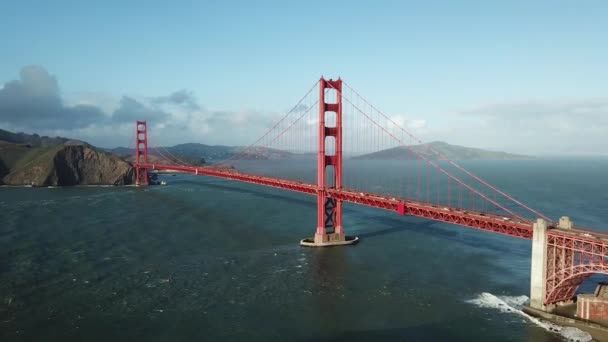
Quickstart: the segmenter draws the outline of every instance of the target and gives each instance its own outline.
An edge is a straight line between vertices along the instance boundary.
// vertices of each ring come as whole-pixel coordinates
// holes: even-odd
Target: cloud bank
[[[20,73],[20,79],[7,82],[0,91],[0,121],[9,124],[37,129],[70,128],[74,129],[87,127],[94,123],[106,119],[104,114],[98,107],[86,105],[65,106],[61,97],[57,80],[43,68],[38,66],[25,66]]]
[[[64,136],[84,140],[101,147],[133,146],[134,121],[144,119],[149,122],[151,144],[158,146],[190,142],[230,145],[248,145],[259,137],[281,117],[280,113],[264,112],[249,109],[233,110],[210,110],[200,103],[192,91],[181,89],[166,95],[150,97],[127,95],[120,96],[96,95],[91,93],[66,99],[61,92],[58,80],[41,66],[26,66],[21,69],[19,79],[7,81],[0,89],[0,128],[52,136]],[[571,100],[558,99],[517,101],[476,106],[462,110],[452,110],[442,115],[391,115],[392,120],[426,141],[441,140],[454,144],[528,154],[607,154],[608,140],[608,98],[584,98]],[[314,117],[307,119],[306,125],[316,125]],[[302,105],[295,112],[303,112],[307,107]]]
[[[66,102],[62,96],[57,79],[41,66],[24,66],[21,71],[19,79],[6,82],[0,89],[0,128],[52,136],[63,136],[81,139],[103,147],[127,146],[134,145],[134,121],[139,120],[148,120],[151,133],[156,132],[150,139],[162,139],[153,142],[157,145],[169,145],[188,142],[198,142],[212,144],[241,145],[248,144],[267,127],[279,117],[277,113],[264,113],[246,109],[237,111],[219,110],[209,110],[199,103],[191,91],[182,89],[166,95],[152,97],[132,96],[127,95],[114,99],[114,103],[108,104],[108,95],[100,96],[100,103],[96,103],[94,96],[90,92]]]
[[[451,126],[444,134],[454,136],[454,140],[461,141],[466,144],[480,145],[479,142],[484,142],[485,146],[500,149],[507,149],[514,152],[538,154],[598,154],[607,155],[608,139],[608,98],[589,98],[591,99],[553,100],[532,100],[486,105],[460,111],[450,117]],[[464,132],[459,137],[457,132]]]

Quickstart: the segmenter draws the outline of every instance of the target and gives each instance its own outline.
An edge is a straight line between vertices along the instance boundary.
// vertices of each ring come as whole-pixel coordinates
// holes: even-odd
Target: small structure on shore
[[[606,317],[608,317],[608,283],[602,282],[597,285],[594,294],[579,294],[577,297],[577,307],[576,314],[577,318],[586,320],[597,321],[605,321]]]

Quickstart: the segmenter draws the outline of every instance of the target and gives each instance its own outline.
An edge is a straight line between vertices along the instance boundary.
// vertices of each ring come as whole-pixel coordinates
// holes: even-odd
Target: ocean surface
[[[0,341],[389,341],[540,341],[589,340],[585,334],[532,319],[518,309],[528,300],[530,256],[529,241],[347,204],[343,214],[347,233],[361,238],[359,245],[324,249],[301,248],[297,241],[314,234],[316,209],[314,197],[211,178],[183,175],[160,177],[170,185],[151,187],[0,188]],[[568,214],[577,225],[608,231],[608,160],[579,159],[573,160],[479,161],[462,164],[498,187],[554,219]],[[377,161],[371,169],[390,174],[391,168]],[[592,290],[594,278],[582,288]],[[304,172],[300,165],[295,165],[292,172]]]

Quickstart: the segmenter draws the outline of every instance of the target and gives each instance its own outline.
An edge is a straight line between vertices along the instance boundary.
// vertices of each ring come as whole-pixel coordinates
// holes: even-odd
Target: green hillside
[[[391,148],[368,154],[353,157],[353,159],[383,159],[387,160],[396,159],[417,159],[416,155],[413,151],[429,159],[433,160],[440,159],[440,154],[445,158],[456,160],[494,160],[517,159],[530,159],[534,157],[497,151],[492,151],[476,148],[460,146],[437,141],[426,144],[414,145],[409,148],[403,146]]]
[[[33,185],[37,186],[56,185],[120,185],[133,183],[133,169],[130,164],[114,155],[98,150],[86,143],[61,137],[52,138],[0,130],[0,184],[15,185]]]

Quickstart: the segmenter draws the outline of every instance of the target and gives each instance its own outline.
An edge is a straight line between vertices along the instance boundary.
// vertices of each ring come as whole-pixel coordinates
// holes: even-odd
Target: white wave
[[[529,301],[528,297],[524,295],[518,296],[496,296],[490,293],[483,292],[473,299],[466,301],[482,308],[487,308],[496,309],[503,313],[511,313],[522,316],[531,322],[548,331],[559,334],[564,337],[567,341],[584,342],[589,342],[593,340],[590,334],[579,329],[571,327],[565,327],[555,324],[543,321],[527,314],[521,310],[521,307]]]

